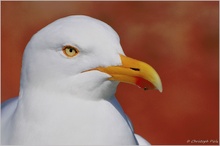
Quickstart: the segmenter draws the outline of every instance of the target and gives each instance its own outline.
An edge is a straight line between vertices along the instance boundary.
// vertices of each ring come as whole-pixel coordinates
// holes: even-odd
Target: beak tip
[[[162,85],[159,89],[158,87],[159,92],[162,93],[163,91]]]
[[[163,89],[162,84],[160,79],[158,83],[160,83],[156,85],[156,89],[159,90],[160,93],[164,92],[163,91]]]

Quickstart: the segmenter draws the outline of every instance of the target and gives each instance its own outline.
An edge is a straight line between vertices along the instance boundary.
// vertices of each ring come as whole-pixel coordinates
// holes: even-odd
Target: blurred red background
[[[134,86],[121,83],[118,88],[116,95],[123,108],[133,122],[136,133],[140,134],[152,144],[203,144],[196,140],[208,140],[209,142],[204,144],[218,144],[219,138],[219,33],[219,1],[214,2],[1,2],[2,15],[1,16],[1,102],[18,95],[22,55],[23,51],[31,36],[43,27],[55,20],[64,16],[80,14],[88,15],[101,20],[112,26],[118,33],[121,39],[122,46],[126,55],[146,62],[153,66],[160,75],[164,90],[162,94],[157,91],[144,91]]]

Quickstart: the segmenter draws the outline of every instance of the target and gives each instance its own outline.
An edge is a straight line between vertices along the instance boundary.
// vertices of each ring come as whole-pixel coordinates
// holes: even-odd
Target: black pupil
[[[73,49],[69,49],[70,52],[73,52]]]

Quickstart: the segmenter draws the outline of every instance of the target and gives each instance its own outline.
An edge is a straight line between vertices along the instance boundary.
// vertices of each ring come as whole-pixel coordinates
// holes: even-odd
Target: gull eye
[[[63,52],[66,56],[71,58],[78,54],[79,51],[74,47],[70,46],[65,46],[62,50]]]

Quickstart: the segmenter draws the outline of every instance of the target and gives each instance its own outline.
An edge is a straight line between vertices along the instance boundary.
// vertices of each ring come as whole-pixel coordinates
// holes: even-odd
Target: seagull
[[[118,34],[107,24],[97,19],[88,16],[80,15],[72,15],[57,20],[43,28],[34,35],[26,46],[23,56],[21,74],[19,96],[2,103],[1,110],[1,144],[26,145],[149,145],[148,141],[135,133],[131,122],[120,105],[115,96],[116,89],[119,82],[123,82],[133,84],[145,90],[150,89],[156,89],[162,92],[162,84],[159,76],[155,70],[148,64],[126,56],[123,52]]]

